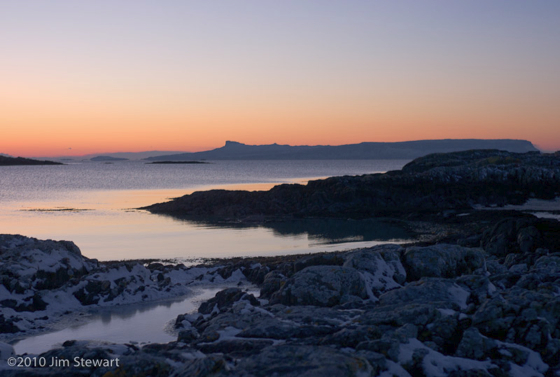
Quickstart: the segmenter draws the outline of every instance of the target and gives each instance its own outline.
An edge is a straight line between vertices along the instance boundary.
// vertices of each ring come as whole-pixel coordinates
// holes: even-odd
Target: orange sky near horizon
[[[248,144],[337,145],[373,141],[397,141],[452,138],[525,139],[544,151],[560,150],[560,27],[555,16],[560,13],[559,3],[544,1],[539,6],[518,0],[498,4],[475,0],[468,4],[403,1],[400,5],[359,0],[351,4],[310,0],[304,4],[290,0],[275,5],[246,0],[247,9],[230,4],[170,2],[164,5],[142,0],[118,4],[105,0],[85,5],[63,0],[55,3],[32,2],[34,7],[15,2],[0,5],[0,83],[0,153],[28,157],[71,156],[99,153],[157,150],[198,151],[221,147],[227,139]]]

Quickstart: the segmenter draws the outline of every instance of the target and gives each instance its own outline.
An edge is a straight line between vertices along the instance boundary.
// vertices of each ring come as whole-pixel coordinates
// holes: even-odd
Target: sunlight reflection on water
[[[367,235],[368,231],[352,231],[356,223],[347,225],[343,219],[331,227],[348,229],[348,234],[322,239],[323,231],[315,232],[313,226],[308,226],[308,231],[283,231],[281,226],[222,227],[209,224],[175,220],[166,216],[159,216],[131,209],[163,201],[199,190],[215,188],[247,190],[266,190],[278,183],[305,183],[309,178],[348,174],[361,174],[398,169],[407,161],[359,161],[280,161],[218,162],[214,164],[167,166],[147,165],[140,161],[130,161],[108,165],[89,163],[61,166],[4,167],[0,176],[0,227],[2,233],[20,234],[37,238],[74,241],[87,257],[108,260],[148,258],[196,258],[292,254],[333,249],[329,242],[346,242],[350,240],[362,240],[367,242],[339,244],[340,248],[358,247],[407,238],[407,234],[393,229],[393,234],[378,223],[371,226],[380,227],[378,234],[382,236]]]

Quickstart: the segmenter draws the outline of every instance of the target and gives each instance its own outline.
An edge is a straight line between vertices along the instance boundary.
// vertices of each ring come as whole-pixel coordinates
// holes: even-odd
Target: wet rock
[[[352,268],[336,266],[312,266],[304,269],[295,274],[288,281],[271,299],[271,303],[281,303],[287,305],[301,305],[332,306],[343,304],[351,296],[356,296],[362,299],[368,298],[364,281],[358,272]]]

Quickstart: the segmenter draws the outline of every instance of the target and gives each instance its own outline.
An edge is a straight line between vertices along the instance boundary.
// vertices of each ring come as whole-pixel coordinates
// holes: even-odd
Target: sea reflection
[[[304,183],[311,179],[300,173],[278,179],[269,174],[285,164],[252,163],[240,170],[239,164],[227,164],[213,180],[201,180],[194,176],[189,179],[193,182],[184,188],[147,188],[164,178],[177,178],[172,174],[163,176],[157,175],[144,178],[144,164],[109,165],[117,169],[111,173],[96,164],[86,164],[72,174],[68,170],[66,180],[70,188],[54,186],[45,192],[37,189],[43,182],[32,175],[16,175],[1,182],[8,183],[8,201],[0,201],[0,224],[3,233],[18,234],[45,239],[70,240],[76,243],[86,257],[102,260],[151,259],[176,259],[184,261],[212,258],[266,256],[342,250],[390,242],[405,242],[414,237],[397,223],[390,223],[377,220],[314,219],[260,224],[225,224],[219,222],[177,219],[134,209],[202,190],[213,189],[246,190],[267,190],[278,183]],[[228,183],[236,181],[219,175],[229,171],[244,174],[257,166],[263,175],[259,182]],[[108,189],[94,190],[97,181],[89,178],[100,176],[109,173]],[[350,162],[349,166],[359,165],[362,171],[376,171],[374,162]],[[320,162],[306,162],[302,166],[315,166],[312,172],[325,173],[316,166]],[[116,184],[123,177],[123,184]],[[146,188],[137,188],[146,184]]]
[[[302,236],[313,242],[309,245],[321,245],[348,242],[389,241],[405,241],[415,237],[404,224],[396,220],[366,219],[357,220],[351,219],[317,218],[256,223],[248,222],[225,222],[218,220],[206,219],[168,215],[157,215],[170,218],[187,225],[215,229],[264,229],[271,230],[274,237],[285,237],[290,238]]]

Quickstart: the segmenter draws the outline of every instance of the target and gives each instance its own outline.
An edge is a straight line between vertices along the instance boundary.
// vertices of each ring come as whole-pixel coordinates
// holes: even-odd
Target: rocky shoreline
[[[278,185],[267,191],[237,191],[215,190],[197,192],[163,203],[156,204],[142,208],[153,213],[162,214],[180,218],[211,218],[234,222],[284,220],[296,218],[323,217],[356,218],[385,217],[401,218],[413,213],[449,210],[470,210],[476,205],[489,206],[503,206],[509,204],[524,204],[529,198],[552,199],[560,195],[560,154],[542,154],[538,152],[518,153],[494,150],[474,150],[470,151],[430,155],[416,159],[399,170],[381,174],[335,177],[322,180],[310,181],[307,185],[291,184]]]
[[[284,185],[263,193],[212,192],[193,194],[149,209],[178,216],[201,215],[239,222],[249,217],[269,221],[277,207],[284,219],[319,215],[359,217],[385,214],[420,229],[421,241],[405,245],[390,244],[341,252],[210,261],[203,265],[188,267],[147,261],[102,263],[83,257],[76,245],[67,241],[42,241],[21,236],[0,235],[0,331],[5,342],[17,335],[41,330],[63,313],[91,307],[150,301],[183,294],[198,284],[242,284],[219,291],[215,297],[201,304],[197,312],[180,314],[174,321],[178,340],[169,343],[138,346],[131,344],[96,344],[68,339],[61,347],[36,356],[49,360],[95,359],[105,361],[99,365],[33,368],[9,368],[4,361],[14,353],[9,344],[0,344],[2,376],[394,376],[560,376],[560,222],[513,210],[476,210],[475,205],[521,204],[530,198],[552,199],[560,193],[560,156],[489,151],[472,151],[428,156],[412,162],[400,172],[358,177],[342,177],[312,182],[308,186]],[[260,295],[246,293],[247,286],[258,286]],[[196,198],[202,203],[193,207]]]
[[[342,252],[283,257],[239,258],[190,267],[152,262],[116,262],[105,264],[83,257],[73,242],[42,241],[21,236],[0,235],[1,271],[1,332],[16,335],[48,329],[49,318],[90,306],[102,306],[145,301],[182,294],[195,284],[223,282],[253,284],[261,288],[258,298],[239,288],[227,288],[200,306],[197,313],[186,313],[176,319],[177,341],[165,344],[150,344],[140,348],[134,344],[102,345],[69,340],[64,346],[36,356],[48,359],[71,360],[76,356],[119,361],[119,365],[63,368],[8,368],[4,362],[12,352],[7,344],[2,345],[2,376],[27,376],[51,375],[64,376],[315,376],[332,374],[338,376],[557,376],[560,369],[560,222],[528,215],[506,216],[488,227],[476,240],[464,238],[453,244],[384,245]],[[469,243],[478,243],[479,247],[464,247]]]

